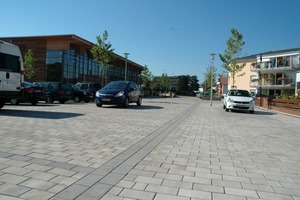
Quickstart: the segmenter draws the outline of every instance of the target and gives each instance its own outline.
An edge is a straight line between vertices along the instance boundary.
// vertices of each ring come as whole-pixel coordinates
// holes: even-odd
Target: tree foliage
[[[143,85],[144,83],[147,88],[150,87],[151,82],[152,83],[154,76],[150,70],[148,69],[147,65],[145,65],[143,71],[141,73],[141,78],[143,83]]]
[[[165,73],[164,72],[160,78],[159,83],[159,84],[162,91],[162,92],[166,92],[169,91],[170,87],[170,81],[168,75]]]
[[[34,55],[31,49],[30,49],[25,53],[24,58],[24,74],[26,78],[30,79],[36,75],[36,68],[35,63],[36,65],[36,58],[35,60]]]
[[[216,72],[217,70],[215,68],[211,71],[210,67],[207,67],[206,70],[205,74],[204,72],[205,77],[204,84],[204,88],[205,92],[206,92],[210,91],[213,86],[214,88],[214,85],[211,85],[211,81],[214,84],[216,81],[216,75],[217,77]],[[210,80],[213,79],[212,81]]]
[[[199,87],[198,79],[197,76],[196,76],[183,75],[178,77],[177,90],[177,94],[184,95],[188,95],[192,96],[195,95],[194,91],[198,91]]]
[[[224,53],[225,54],[219,54],[220,59],[223,63],[223,67],[229,72],[232,79],[233,80],[232,87],[234,87],[235,82],[235,78],[238,73],[242,71],[245,66],[245,63],[241,64],[240,64],[237,62],[240,55],[241,55],[242,47],[245,43],[243,40],[243,35],[239,33],[235,28],[231,29],[231,34],[232,34],[228,40],[227,41],[227,48]]]
[[[102,70],[108,70],[112,66],[111,63],[115,58],[115,54],[113,53],[114,49],[110,48],[112,47],[112,44],[109,42],[107,42],[108,36],[109,36],[107,31],[104,31],[102,38],[100,36],[96,36],[97,43],[96,45],[92,47],[91,52],[94,58],[99,64],[100,65]]]

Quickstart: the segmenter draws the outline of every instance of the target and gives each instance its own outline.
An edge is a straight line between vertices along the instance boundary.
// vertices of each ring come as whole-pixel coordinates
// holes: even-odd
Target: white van
[[[20,95],[21,86],[23,85],[24,79],[24,70],[22,56],[19,47],[10,43],[3,41],[0,40],[0,109],[4,106],[5,102],[11,99],[15,99],[19,97]]]

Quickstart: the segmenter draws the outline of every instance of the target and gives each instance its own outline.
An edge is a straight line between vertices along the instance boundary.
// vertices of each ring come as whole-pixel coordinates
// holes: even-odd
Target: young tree
[[[92,47],[91,52],[94,58],[99,64],[101,68],[101,70],[105,70],[107,75],[108,70],[112,67],[111,63],[115,58],[115,54],[113,53],[114,49],[110,48],[112,47],[112,44],[109,42],[107,42],[108,36],[109,36],[107,31],[104,31],[102,38],[100,36],[96,36],[97,43],[96,46]]]
[[[147,65],[145,65],[143,70],[141,74],[141,78],[144,85],[145,84],[146,87],[149,88],[151,83],[152,83],[154,76],[148,68]]]
[[[242,50],[242,46],[246,43],[243,40],[243,35],[239,33],[235,28],[231,29],[231,36],[227,41],[227,48],[224,53],[223,55],[219,54],[220,59],[223,63],[223,67],[229,72],[232,79],[232,86],[234,89],[235,79],[235,78],[238,73],[242,71],[246,64],[244,63],[240,64],[237,62]],[[238,75],[242,77],[243,74]]]
[[[35,60],[34,55],[31,49],[30,49],[25,53],[24,58],[24,74],[26,78],[30,79],[36,75],[36,65],[35,67],[36,59]]]
[[[162,91],[167,92],[170,88],[170,81],[168,75],[165,73],[163,73],[159,81],[160,86],[162,90]]]
[[[204,85],[205,87],[205,92],[206,92],[210,91],[213,86],[212,84],[211,86],[211,83],[215,83],[216,81],[216,72],[217,70],[215,69],[214,68],[212,73],[210,67],[207,67],[206,69],[206,73],[204,73],[205,77]],[[210,80],[213,79],[212,81]]]

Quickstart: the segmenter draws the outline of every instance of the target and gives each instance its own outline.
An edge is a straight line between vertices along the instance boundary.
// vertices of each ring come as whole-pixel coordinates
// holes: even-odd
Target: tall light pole
[[[129,53],[124,53],[125,57],[125,81],[127,81],[127,60]]]
[[[213,70],[214,68],[213,63],[215,54],[213,53],[210,54],[211,58],[211,64],[210,68],[211,78],[211,84],[210,99],[210,106],[212,106],[212,102],[213,92]]]

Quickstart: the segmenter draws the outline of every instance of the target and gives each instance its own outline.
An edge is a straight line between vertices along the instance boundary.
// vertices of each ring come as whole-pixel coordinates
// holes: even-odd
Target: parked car
[[[92,100],[94,100],[96,92],[102,87],[100,83],[96,82],[80,82],[75,85],[77,86],[82,90],[86,92],[89,92],[93,94],[93,96]]]
[[[45,89],[45,102],[48,103],[53,103],[54,101],[58,101],[62,104],[69,100],[73,99],[71,86],[66,83],[56,82],[36,82],[35,85],[43,86]]]
[[[227,94],[223,96],[224,101],[223,102],[223,107],[226,111],[227,112],[230,110],[238,110],[249,111],[250,113],[254,113],[254,108],[255,106],[254,99],[249,91],[240,89],[230,89],[232,90],[228,90]]]
[[[73,96],[73,100],[78,103],[82,101],[82,100],[87,103],[91,101],[94,97],[93,93],[89,91],[81,90],[79,86],[77,85],[69,85],[72,87],[73,91],[72,90]]]
[[[117,105],[122,106],[126,108],[128,107],[130,103],[136,103],[139,107],[142,103],[142,97],[140,89],[136,83],[131,81],[114,81],[109,83],[104,87],[96,92],[96,96],[95,100],[96,102],[96,106],[101,107],[103,106],[101,105]]]
[[[10,103],[14,105],[25,102],[29,102],[33,105],[35,105],[37,104],[39,100],[43,100],[45,97],[45,92],[44,87],[34,85],[30,82],[26,81],[24,81],[24,85],[21,89],[19,98],[13,99],[10,100]]]

